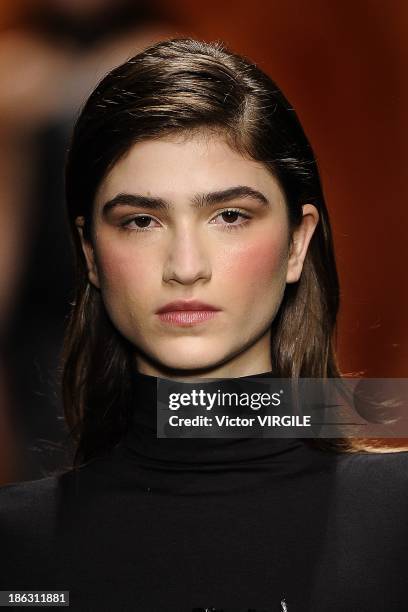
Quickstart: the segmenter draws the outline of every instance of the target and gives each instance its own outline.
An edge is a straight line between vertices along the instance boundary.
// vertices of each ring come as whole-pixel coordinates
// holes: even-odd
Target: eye
[[[150,231],[155,226],[151,226],[150,223],[152,221],[156,221],[148,215],[139,215],[126,220],[120,224],[123,229],[128,229],[132,231]]]
[[[248,221],[251,217],[245,213],[237,209],[227,209],[220,212],[211,222],[217,225],[221,225],[223,228],[228,230],[241,228],[246,225]],[[214,223],[217,218],[220,218],[224,221],[227,223]],[[240,216],[243,221],[239,223],[235,223]]]
[[[237,209],[226,209],[213,218],[210,223],[216,225],[221,225],[222,228],[227,230],[234,229],[238,229],[246,225],[251,216]],[[156,221],[154,218],[148,215],[138,215],[124,221],[120,224],[123,229],[131,231],[150,231],[157,226],[151,224]],[[216,221],[219,218],[226,223],[217,223]],[[239,223],[235,223],[239,218],[243,220]]]

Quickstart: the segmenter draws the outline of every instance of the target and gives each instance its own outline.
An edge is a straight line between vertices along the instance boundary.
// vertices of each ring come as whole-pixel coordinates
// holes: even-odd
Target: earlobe
[[[291,283],[297,282],[300,278],[308,247],[313,234],[319,220],[319,214],[315,206],[310,204],[306,204],[302,206],[303,212],[303,217],[299,226],[293,231],[288,262],[286,282]]]
[[[75,222],[80,238],[83,253],[84,253],[88,271],[88,276],[89,280],[96,288],[100,288],[99,280],[98,275],[92,243],[84,237],[84,217],[77,217]]]

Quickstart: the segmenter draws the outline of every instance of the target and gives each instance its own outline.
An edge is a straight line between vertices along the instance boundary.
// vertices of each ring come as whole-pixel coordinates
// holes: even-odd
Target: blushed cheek
[[[150,307],[154,294],[151,271],[147,267],[143,257],[138,257],[109,252],[99,260],[102,271],[101,288],[104,303],[113,323],[123,336],[134,341],[143,330],[145,323],[146,312]]]
[[[246,288],[259,293],[266,289],[265,283],[269,284],[274,281],[279,283],[284,273],[287,254],[286,246],[281,239],[277,240],[272,240],[270,236],[267,237],[245,246],[245,248],[237,248],[232,252],[225,255],[225,261],[223,267],[227,275],[224,280],[230,285],[236,286],[239,292],[245,293]]]
[[[143,264],[143,258],[136,253],[123,252],[120,249],[108,244],[106,248],[102,248],[97,254],[97,263],[99,272],[105,283],[109,285],[114,284],[119,284],[123,282],[127,282],[133,277],[139,278],[145,268]]]

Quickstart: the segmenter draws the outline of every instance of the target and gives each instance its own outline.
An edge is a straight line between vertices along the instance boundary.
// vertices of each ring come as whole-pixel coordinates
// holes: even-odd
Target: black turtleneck
[[[0,488],[0,590],[62,590],[70,592],[70,608],[77,611],[200,612],[207,610],[231,612],[406,612],[408,608],[408,589],[405,570],[408,559],[407,453],[375,454],[338,454],[313,448],[309,441],[297,439],[245,438],[223,439],[156,438],[156,377],[136,373],[137,398],[128,432],[113,450],[79,467],[56,476]],[[268,371],[253,377],[273,377]]]

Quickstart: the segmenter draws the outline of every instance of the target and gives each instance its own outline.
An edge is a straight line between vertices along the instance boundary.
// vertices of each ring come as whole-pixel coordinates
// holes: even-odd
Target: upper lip
[[[176,300],[166,304],[157,311],[157,313],[160,313],[172,311],[183,311],[187,310],[200,311],[206,310],[215,311],[220,309],[212,305],[196,300]]]

